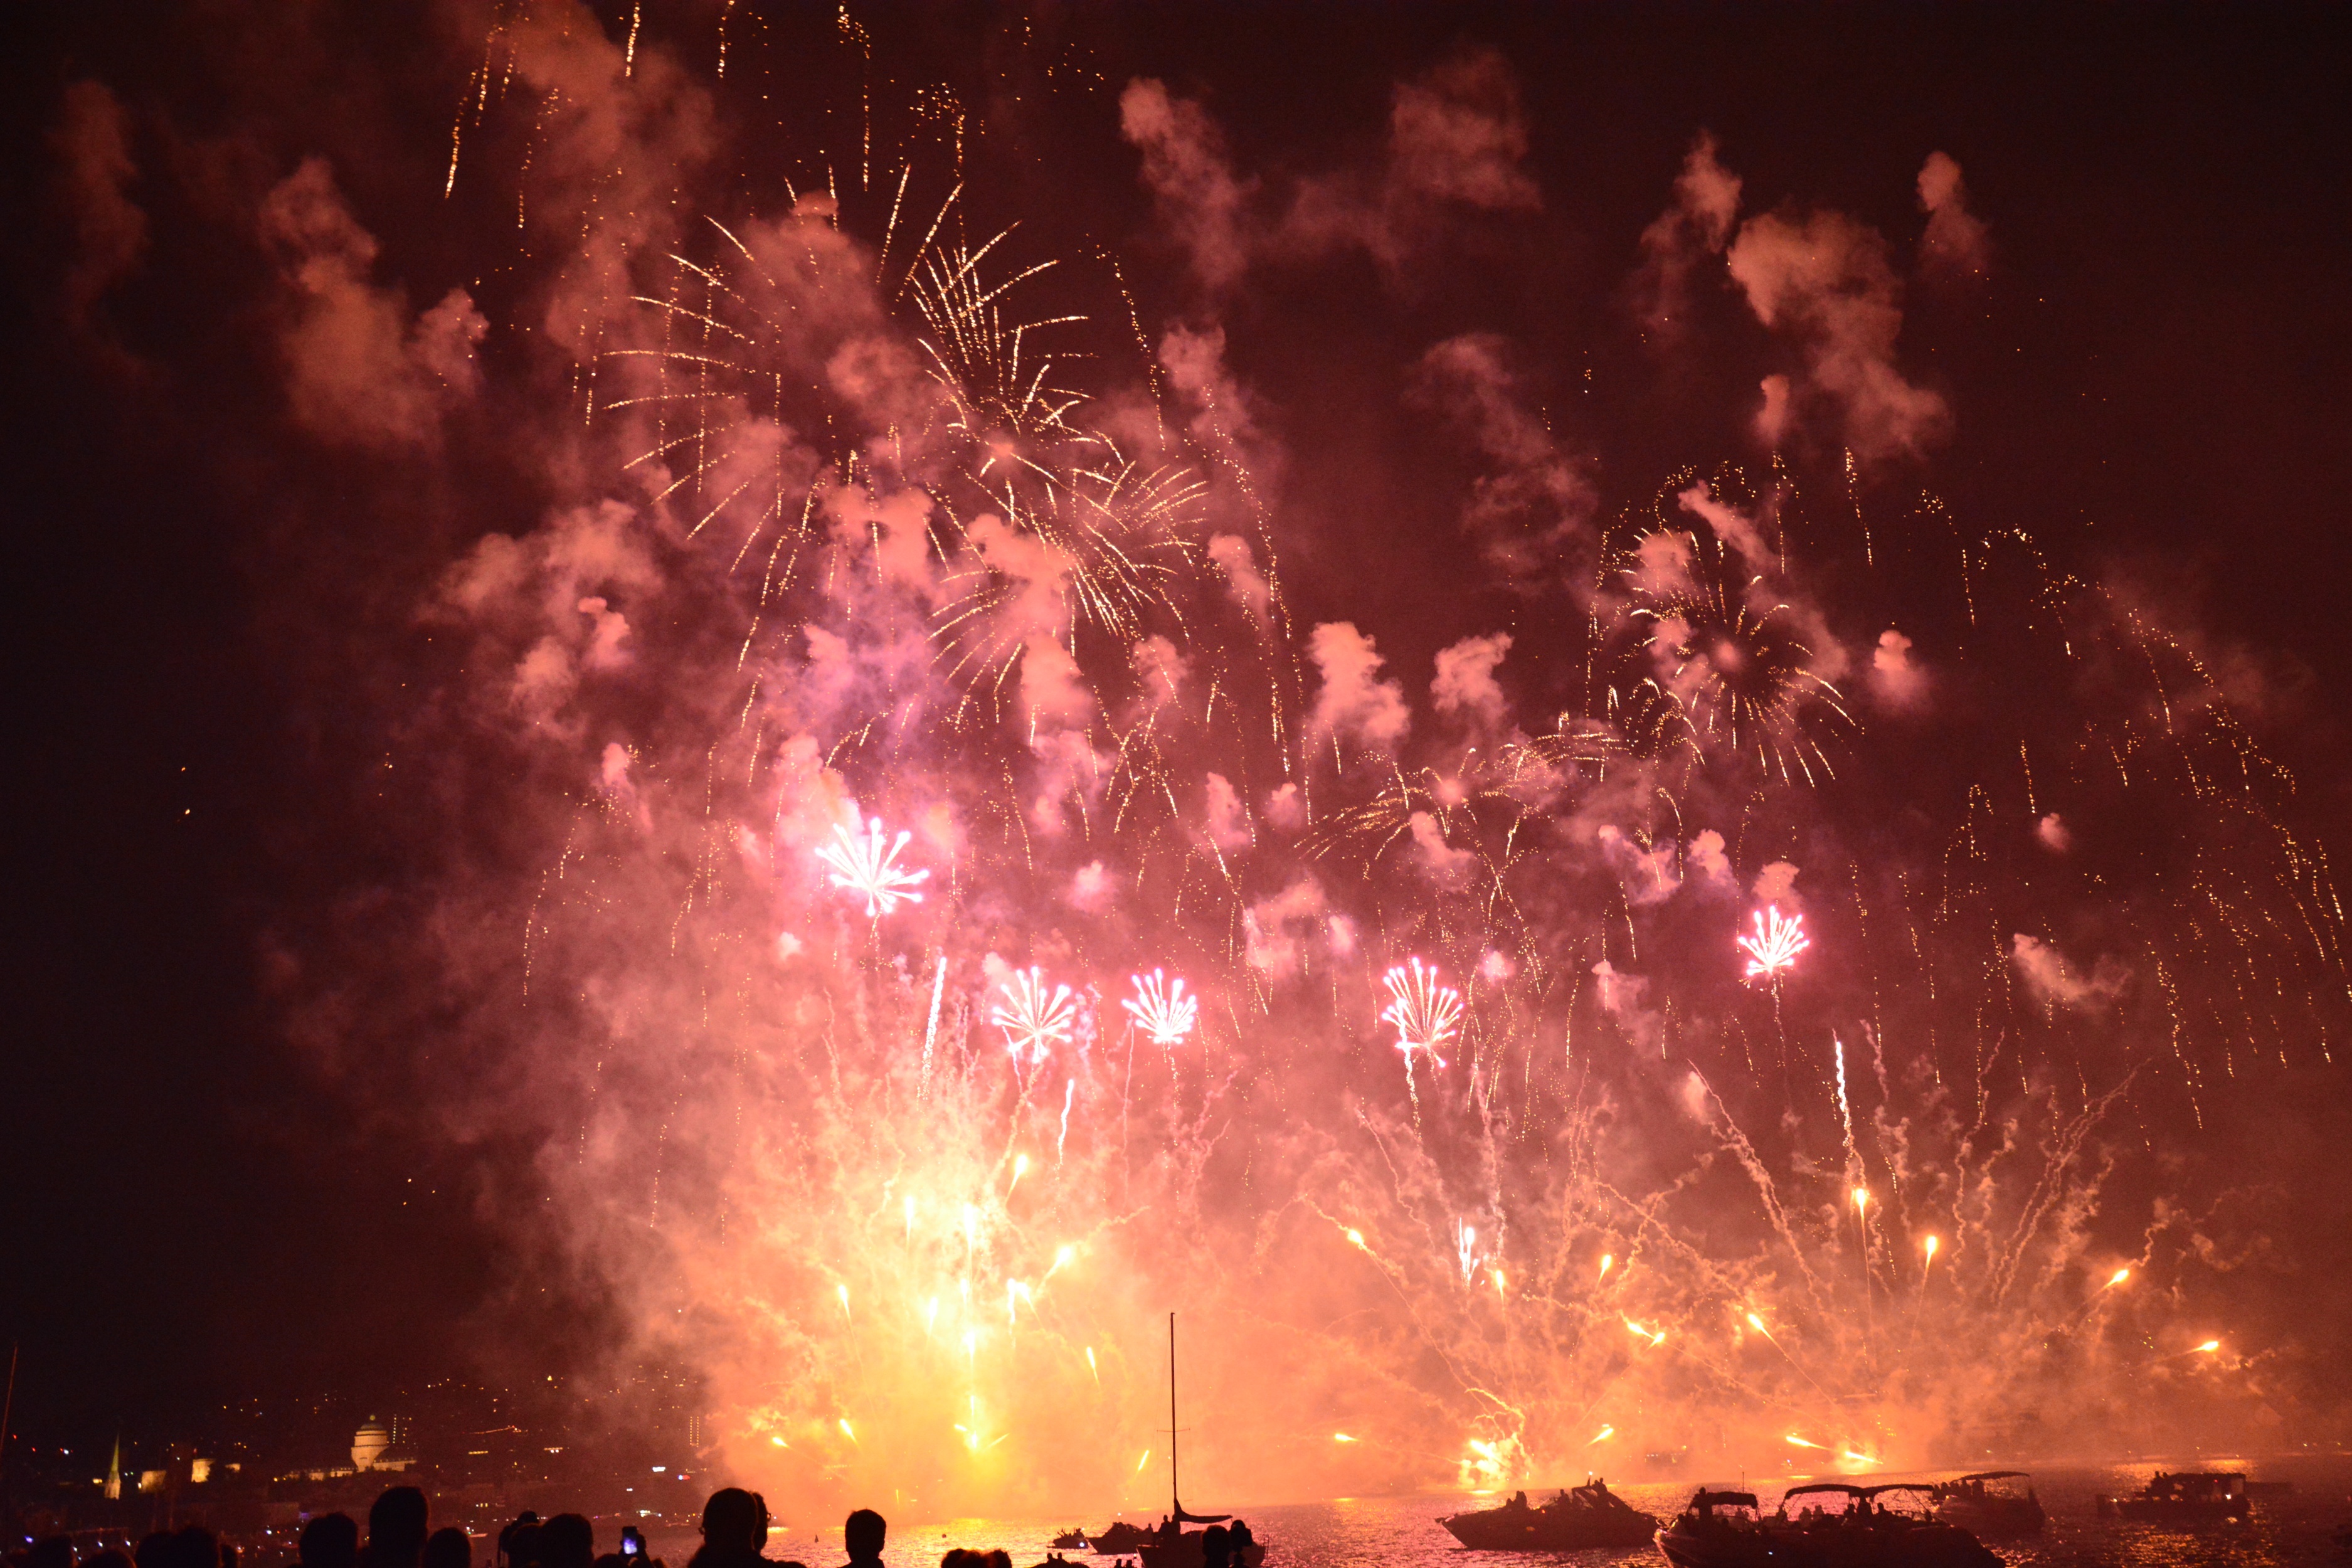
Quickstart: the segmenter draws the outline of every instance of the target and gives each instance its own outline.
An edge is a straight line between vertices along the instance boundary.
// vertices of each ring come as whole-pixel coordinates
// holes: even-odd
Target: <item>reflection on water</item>
[[[2252,1463],[2181,1458],[2099,1468],[2057,1468],[2035,1471],[2032,1482],[2051,1517],[2044,1533],[2030,1542],[1989,1542],[2007,1562],[2023,1568],[2267,1568],[2347,1562],[2334,1547],[2335,1534],[2352,1521],[2352,1459],[2333,1456]],[[1655,1548],[1549,1554],[1471,1552],[1458,1546],[1435,1521],[1443,1515],[1500,1501],[1457,1493],[1426,1494],[1242,1508],[1260,1542],[1267,1542],[1269,1568],[1312,1564],[1319,1568],[1507,1568],[1507,1563],[1554,1561],[1584,1568],[1664,1564]],[[2192,1533],[2098,1520],[2094,1510],[2097,1496],[2136,1490],[2158,1469],[2242,1469],[2257,1479],[2291,1481],[2292,1496],[2260,1499],[2252,1522]],[[931,1568],[950,1546],[1004,1547],[1020,1568],[1045,1560],[1053,1536],[1078,1521],[1035,1521],[974,1520],[893,1530],[887,1558],[891,1568]],[[1664,1518],[1678,1511],[1698,1483],[1736,1484],[1740,1477],[1696,1477],[1669,1483],[1611,1481],[1612,1488],[1635,1507]],[[832,1568],[843,1561],[839,1527],[820,1532],[780,1530],[768,1555]],[[1794,1477],[1751,1482],[1768,1509]],[[1955,1472],[1940,1471],[1880,1479],[1937,1479]],[[692,1546],[665,1554],[678,1568]],[[1074,1561],[1108,1565],[1112,1560],[1079,1554]],[[1097,1529],[1108,1520],[1089,1516],[1082,1522]],[[1530,1488],[1531,1501],[1550,1495]]]

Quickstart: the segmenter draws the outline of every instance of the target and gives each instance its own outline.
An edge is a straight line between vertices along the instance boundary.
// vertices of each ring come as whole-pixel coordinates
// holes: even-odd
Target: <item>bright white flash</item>
[[[1149,975],[1131,976],[1136,994],[1120,1004],[1144,1029],[1152,1044],[1171,1048],[1188,1037],[1196,1025],[1199,1008],[1198,997],[1185,995],[1182,979],[1167,980],[1162,971],[1156,969]]]
[[[908,842],[911,833],[902,830],[888,843],[879,818],[871,818],[862,835],[848,825],[836,825],[834,844],[820,847],[815,853],[832,870],[830,884],[866,900],[869,919],[890,914],[899,902],[919,903],[922,896],[912,889],[929,879],[929,869],[909,870],[897,864],[898,857]]]
[[[1801,914],[1784,917],[1775,905],[1753,914],[1753,934],[1736,938],[1737,945],[1750,956],[1744,973],[1748,979],[1774,976],[1790,968],[1798,955],[1812,944],[1803,933]]]
[[[1069,1044],[1077,1020],[1077,1004],[1068,985],[1055,985],[1049,994],[1042,980],[1042,970],[1035,967],[1018,972],[1000,987],[1004,999],[992,1008],[989,1021],[1004,1032],[1006,1050],[1016,1059],[1034,1065],[1043,1060],[1055,1047]]]
[[[1447,1065],[1439,1053],[1457,1034],[1465,1012],[1460,992],[1439,983],[1439,973],[1434,965],[1424,965],[1417,956],[1410,958],[1407,965],[1392,966],[1383,977],[1392,1000],[1379,1016],[1398,1030],[1396,1047],[1410,1061],[1414,1050],[1425,1051],[1440,1068]]]

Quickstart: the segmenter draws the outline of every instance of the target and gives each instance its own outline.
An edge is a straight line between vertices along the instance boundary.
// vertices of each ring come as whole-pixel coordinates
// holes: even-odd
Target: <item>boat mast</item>
[[[1171,1383],[1171,1455],[1172,1518],[1176,1519],[1180,1531],[1181,1521],[1181,1491],[1178,1477],[1175,1313],[1171,1310],[1169,1316],[1169,1332]]]

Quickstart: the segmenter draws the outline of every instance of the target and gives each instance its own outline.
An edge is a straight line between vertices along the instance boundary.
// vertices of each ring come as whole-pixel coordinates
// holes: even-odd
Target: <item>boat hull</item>
[[[1690,1529],[1684,1521],[1656,1532],[1655,1542],[1674,1568],[2000,1568],[2001,1560],[1964,1530],[1942,1524],[1915,1524],[1885,1529],[1840,1525],[1809,1528],[1779,1521],[1755,1528]]]
[[[1937,1518],[1965,1530],[1979,1539],[2010,1538],[2038,1533],[2045,1527],[2046,1516],[2037,1499],[1998,1500],[1947,1500],[1937,1507]]]
[[[1564,1524],[1544,1520],[1499,1521],[1475,1515],[1438,1521],[1465,1548],[1486,1551],[1557,1551],[1644,1545],[1654,1538],[1655,1521],[1642,1515],[1630,1521],[1570,1521]]]
[[[1156,1536],[1140,1545],[1136,1552],[1145,1568],[1205,1568],[1202,1532],[1189,1532],[1173,1542]],[[1261,1568],[1265,1559],[1265,1546],[1253,1541],[1243,1552],[1241,1568]]]

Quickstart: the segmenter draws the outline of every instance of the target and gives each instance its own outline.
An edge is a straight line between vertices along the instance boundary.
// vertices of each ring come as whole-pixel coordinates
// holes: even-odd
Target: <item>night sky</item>
[[[518,1240],[482,1196],[524,1182],[542,1131],[489,1107],[461,1144],[424,1138],[380,1073],[317,1033],[320,952],[417,910],[459,814],[406,760],[413,700],[446,664],[417,611],[447,563],[487,530],[518,531],[548,502],[545,477],[499,458],[509,400],[548,394],[510,323],[528,286],[492,133],[445,201],[451,122],[488,26],[479,7],[205,4],[15,8],[5,171],[12,418],[7,1026],[0,1072],[0,1331],[24,1347],[16,1430],[72,1435],[280,1388],[378,1388],[450,1371],[559,1372],[597,1334],[604,1296]],[[1274,261],[1223,314],[1230,363],[1285,452],[1277,505],[1289,593],[1306,618],[1360,621],[1416,688],[1444,643],[1530,611],[1468,569],[1450,514],[1470,473],[1401,391],[1426,344],[1465,331],[1501,332],[1610,510],[1643,504],[1667,473],[1741,453],[1767,340],[1721,296],[1707,347],[1667,359],[1643,342],[1629,300],[1640,240],[1702,130],[1745,182],[1744,213],[1834,207],[1911,247],[1921,222],[1913,181],[1931,152],[1957,159],[1991,250],[1981,286],[1907,302],[1898,363],[1951,404],[1949,438],[1874,483],[1928,485],[1974,527],[2025,527],[2069,569],[2126,583],[2245,672],[2266,745],[2298,774],[2309,821],[2330,833],[2346,809],[2346,496],[2352,495],[2351,56],[2341,6],[864,6],[877,100],[944,81],[966,106],[971,203],[1037,255],[1116,254],[1148,323],[1200,309],[1118,129],[1118,92],[1137,77],[1206,104],[1264,189],[1374,157],[1396,82],[1492,50],[1517,81],[1539,211],[1471,216],[1385,267],[1359,253]],[[322,449],[292,426],[276,341],[284,306],[255,221],[266,192],[319,155],[380,247],[374,272],[419,309],[462,286],[487,316],[494,395],[454,422],[429,474],[383,452]],[[822,7],[776,7],[732,69],[772,73],[782,130],[733,105],[702,189],[757,210],[811,146],[855,146],[857,72]],[[142,236],[112,267],[71,104],[94,81],[119,103]],[[646,5],[646,40],[707,76],[713,6]],[[462,1073],[422,1001],[409,1016],[420,1080]],[[2321,1214],[2340,1231],[2347,1189],[2334,1181]],[[622,37],[629,6],[599,0],[602,26]],[[2313,1302],[2342,1331],[2343,1291]]]

